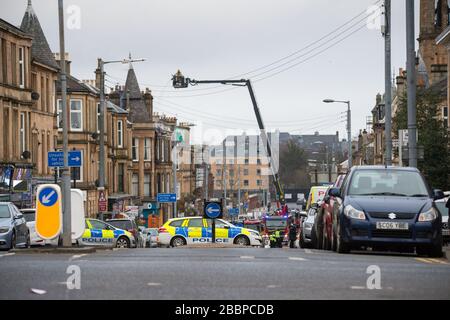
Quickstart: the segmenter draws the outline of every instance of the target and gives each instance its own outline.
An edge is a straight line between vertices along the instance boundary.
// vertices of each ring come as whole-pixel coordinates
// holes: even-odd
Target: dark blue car
[[[438,190],[431,191],[417,168],[373,166],[358,166],[352,168],[340,188],[334,188],[330,190],[330,194],[338,199],[334,202],[333,213],[333,230],[336,243],[336,250],[340,253],[345,253],[356,248],[366,247],[390,249],[395,248],[405,248],[416,249],[417,254],[438,257],[442,255],[442,239],[441,216],[433,201],[444,195]]]

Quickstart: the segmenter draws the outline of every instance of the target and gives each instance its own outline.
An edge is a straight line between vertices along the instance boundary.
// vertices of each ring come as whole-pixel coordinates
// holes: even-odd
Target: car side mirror
[[[433,192],[433,196],[434,200],[436,200],[443,199],[445,196],[444,192],[442,190],[438,189],[434,189]]]
[[[340,189],[338,188],[331,188],[329,192],[329,195],[335,197],[341,197]]]
[[[23,218],[23,215],[21,214],[17,214],[17,215],[13,217],[15,218],[13,219],[18,220]]]

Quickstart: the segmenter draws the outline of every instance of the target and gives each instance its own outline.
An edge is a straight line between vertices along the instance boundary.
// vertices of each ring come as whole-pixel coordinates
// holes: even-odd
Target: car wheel
[[[245,236],[239,236],[234,240],[234,244],[243,246],[247,246],[251,244],[250,243],[249,239]]]
[[[130,248],[130,242],[127,238],[123,237],[122,237],[118,238],[118,239],[116,243],[116,247],[119,248]]]
[[[13,232],[11,238],[10,250],[11,249],[15,249],[16,247],[16,237],[15,232]]]
[[[442,249],[443,245],[442,244],[442,239],[438,244],[431,246],[427,248],[426,253],[429,257],[434,258],[439,258],[443,256],[443,252]]]
[[[25,243],[25,248],[30,248],[31,246],[30,234],[28,232],[27,236],[26,245]]]
[[[303,233],[302,231],[299,236],[299,247],[302,248],[306,248],[306,244],[304,240]]]
[[[337,242],[336,247],[337,245],[337,250],[335,250],[339,253],[349,253],[350,251],[348,244],[346,244],[343,242],[341,230],[340,224],[338,221],[337,230]]]
[[[186,245],[186,242],[184,238],[180,237],[174,237],[171,242],[171,246],[174,247],[180,247]]]

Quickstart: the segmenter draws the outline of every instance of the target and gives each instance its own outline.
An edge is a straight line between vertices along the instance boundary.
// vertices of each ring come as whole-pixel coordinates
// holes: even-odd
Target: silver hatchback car
[[[27,226],[26,221],[22,214],[13,203],[7,202],[0,202],[0,249],[7,250],[20,246],[25,247],[30,247],[30,234],[29,229]]]

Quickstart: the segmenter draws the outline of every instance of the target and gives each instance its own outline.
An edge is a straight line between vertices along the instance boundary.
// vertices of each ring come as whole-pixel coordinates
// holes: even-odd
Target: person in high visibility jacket
[[[270,242],[270,246],[273,248],[274,247],[282,247],[282,238],[281,233],[279,230],[275,230],[277,231],[272,232],[269,237]]]

